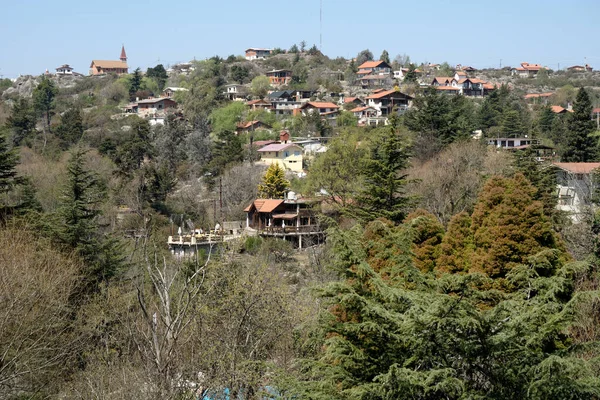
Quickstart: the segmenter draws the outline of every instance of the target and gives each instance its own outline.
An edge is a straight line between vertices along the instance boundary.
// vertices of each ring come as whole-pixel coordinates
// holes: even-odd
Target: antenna
[[[320,0],[320,49],[319,49],[322,53],[322,0]]]

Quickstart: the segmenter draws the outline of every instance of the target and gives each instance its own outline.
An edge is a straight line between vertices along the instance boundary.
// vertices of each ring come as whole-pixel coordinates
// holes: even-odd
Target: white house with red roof
[[[367,103],[366,105],[377,110],[379,116],[386,117],[392,114],[393,110],[397,107],[399,111],[403,111],[407,109],[414,98],[397,90],[393,89],[391,90],[385,90],[374,93],[367,97],[366,98]]]
[[[574,222],[578,222],[586,208],[592,205],[592,197],[597,187],[597,183],[595,177],[595,173],[600,171],[600,163],[594,162],[567,163],[563,162],[556,162],[552,164],[558,169],[557,174],[558,202],[557,209],[564,211],[569,212]]]
[[[357,76],[373,75],[386,75],[390,76],[392,73],[392,69],[390,65],[384,61],[378,60],[376,61],[367,61],[360,65],[358,68]]]
[[[317,112],[321,115],[329,115],[333,113],[337,113],[340,107],[332,102],[306,102],[299,108],[304,116],[311,112]]]

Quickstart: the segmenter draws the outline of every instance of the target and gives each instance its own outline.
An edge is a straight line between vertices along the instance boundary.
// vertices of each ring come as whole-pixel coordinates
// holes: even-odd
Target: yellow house
[[[292,143],[277,143],[268,145],[258,150],[261,155],[261,161],[268,165],[275,163],[278,163],[283,169],[287,169],[296,172],[302,171],[303,157],[303,150],[299,145]]]

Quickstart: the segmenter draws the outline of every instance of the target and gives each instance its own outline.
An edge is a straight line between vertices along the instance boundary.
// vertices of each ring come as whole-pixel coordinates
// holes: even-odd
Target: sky
[[[320,42],[320,5],[322,1],[322,52],[330,57],[353,57],[363,49],[370,49],[376,59],[385,48],[393,59],[398,54],[408,54],[412,61],[469,65],[480,68],[517,65],[521,62],[539,63],[554,69],[587,62],[600,71],[600,23],[596,23],[600,10],[600,0],[394,0],[377,3],[361,0],[306,0],[302,1],[228,0],[180,0],[176,1],[136,0],[81,1],[65,0],[58,2],[47,0],[0,0],[0,76],[11,78],[27,74],[41,74],[47,69],[52,72],[61,64],[70,64],[78,72],[87,74],[92,59],[117,60],[124,44],[130,68],[140,67],[144,70],[159,63],[167,65],[215,56],[242,55],[247,47],[286,48],[303,40],[310,46]]]

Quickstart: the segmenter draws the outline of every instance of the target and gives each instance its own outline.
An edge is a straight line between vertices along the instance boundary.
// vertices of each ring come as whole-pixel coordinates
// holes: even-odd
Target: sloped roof
[[[400,92],[393,89],[384,91],[381,92],[375,93],[367,97],[367,99],[378,99],[394,94],[399,94],[404,96],[408,98],[408,99],[412,99],[412,97],[403,93]]]
[[[310,106],[317,108],[332,108],[337,109],[340,107],[339,106],[333,103],[329,102],[307,102],[299,108],[304,109]]]
[[[361,107],[357,107],[349,111],[352,112],[360,112],[368,110],[369,109],[374,110],[376,109],[370,106],[365,106]]]
[[[389,68],[389,64],[388,64],[384,61],[378,60],[374,60],[372,61],[367,61],[362,64],[358,67],[359,69],[376,68],[383,64],[387,65]]]
[[[570,111],[566,109],[561,106],[556,105],[552,105],[551,108],[552,112],[557,113],[557,114],[562,113],[568,112]]]
[[[261,124],[267,127],[270,127],[270,125],[258,120],[252,120],[254,121],[241,122],[237,124],[237,127],[242,129],[246,129],[252,127],[253,125],[257,125]]]
[[[455,78],[451,77],[435,77],[434,80],[434,82],[443,83],[447,81],[450,82]]]
[[[600,163],[596,162],[590,162],[586,163],[582,162],[578,163],[573,163],[556,162],[552,163],[559,168],[571,173],[578,174],[589,174],[594,170],[600,168]]]
[[[157,103],[161,101],[170,101],[174,103],[176,103],[176,101],[169,97],[161,97],[157,98],[151,98],[138,101],[138,104],[152,104]]]
[[[124,44],[122,47],[121,56],[120,54],[120,59],[127,59],[127,56],[124,48]]]
[[[123,62],[119,60],[115,61],[116,60],[93,60],[90,66],[90,68],[94,66],[100,67],[105,69],[120,68],[128,68],[127,62]]]
[[[523,97],[526,99],[535,98],[545,97],[549,97],[553,95],[553,93],[549,92],[547,93],[533,93],[527,94]]]
[[[270,144],[266,146],[259,149],[258,151],[261,152],[277,152],[282,151],[290,147],[301,147],[294,143],[273,143],[275,144]]]
[[[244,209],[245,212],[249,212],[253,206],[259,212],[264,212],[268,213],[273,211],[280,205],[285,201],[281,199],[256,199],[254,202]]]
[[[245,104],[250,105],[263,104],[267,105],[271,105],[271,103],[262,99],[257,99],[259,100],[255,100],[249,101]]]
[[[437,85],[436,90],[454,91],[458,91],[461,89],[457,87],[447,86],[438,86]]]

